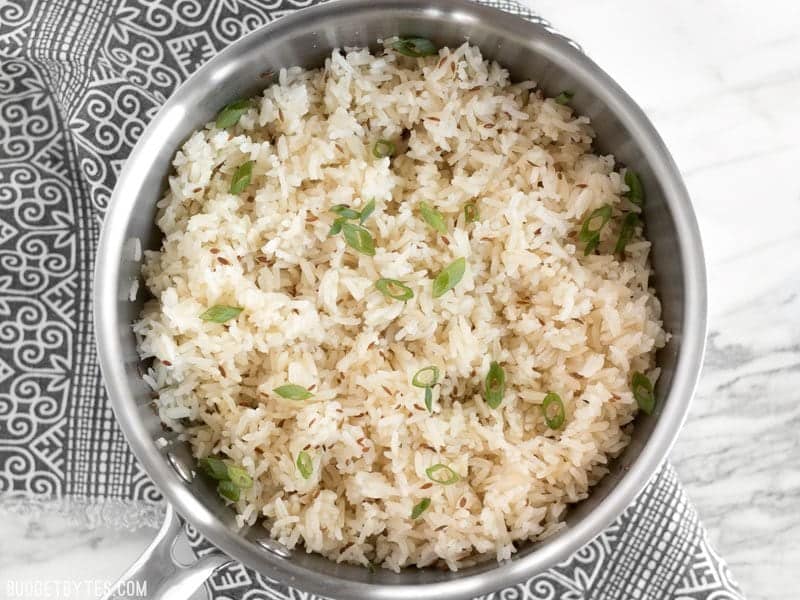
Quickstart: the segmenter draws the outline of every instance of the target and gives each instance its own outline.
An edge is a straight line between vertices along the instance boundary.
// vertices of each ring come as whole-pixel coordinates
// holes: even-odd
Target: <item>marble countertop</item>
[[[750,599],[796,599],[800,564],[800,229],[800,3],[793,0],[674,0],[670,2],[635,2],[631,0],[527,0],[531,6],[574,40],[639,102],[660,131],[684,175],[698,216],[708,262],[711,302],[707,358],[692,412],[671,457],[717,548]],[[82,529],[56,516],[33,520],[17,519],[0,522],[0,581],[13,572],[15,580],[113,581],[147,544],[154,531],[122,532]]]

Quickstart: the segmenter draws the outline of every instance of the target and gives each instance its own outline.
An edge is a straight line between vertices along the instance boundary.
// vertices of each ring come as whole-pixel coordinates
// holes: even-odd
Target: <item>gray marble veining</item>
[[[568,34],[580,39],[587,51],[641,103],[663,135],[687,181],[701,227],[708,265],[711,302],[707,358],[691,414],[671,457],[716,546],[750,599],[797,599],[800,580],[800,310],[800,14],[800,4],[778,0],[640,3],[612,0],[564,5],[549,0],[532,3]]]

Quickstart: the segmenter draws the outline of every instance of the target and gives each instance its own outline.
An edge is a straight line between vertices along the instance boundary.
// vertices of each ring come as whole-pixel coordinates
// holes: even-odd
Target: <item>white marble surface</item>
[[[705,245],[711,292],[709,349],[700,387],[689,421],[671,457],[720,553],[726,558],[749,599],[797,599],[800,580],[800,3],[795,0],[675,0],[668,2],[637,2],[633,0],[528,0],[531,5],[574,39],[644,107],[671,149],[693,197]],[[0,598],[9,597],[4,582],[12,577],[16,580],[112,581],[152,538],[153,530],[125,533],[102,530],[87,531],[56,517],[39,520],[12,519],[0,521]]]

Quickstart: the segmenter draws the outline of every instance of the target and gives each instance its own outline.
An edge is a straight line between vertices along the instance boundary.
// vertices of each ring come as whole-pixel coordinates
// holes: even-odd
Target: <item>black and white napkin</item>
[[[134,458],[116,424],[101,380],[94,344],[90,304],[94,255],[103,219],[119,170],[144,128],[176,86],[214,54],[249,31],[317,0],[37,0],[12,0],[0,3],[0,511],[63,511],[87,523],[129,528],[158,525],[162,510],[160,495]],[[486,597],[508,600],[557,599],[743,599],[722,560],[712,551],[702,526],[670,466],[664,466],[637,501],[607,530],[565,562],[543,574]],[[312,598],[237,565],[219,571],[208,584],[213,599]],[[488,4],[528,19],[541,20],[511,0],[484,0]],[[201,553],[208,543],[189,528],[188,535],[195,550]]]

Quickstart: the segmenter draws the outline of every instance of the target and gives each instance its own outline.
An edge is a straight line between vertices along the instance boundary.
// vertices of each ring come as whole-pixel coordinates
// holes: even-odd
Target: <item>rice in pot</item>
[[[665,344],[658,300],[649,286],[648,244],[637,227],[623,258],[613,252],[623,214],[639,210],[623,196],[628,189],[612,157],[593,154],[590,121],[552,99],[544,99],[533,82],[511,83],[507,72],[468,44],[426,58],[408,59],[389,49],[375,56],[365,49],[334,51],[321,70],[288,69],[226,130],[211,123],[192,135],[176,155],[167,193],[159,203],[157,222],[165,237],[160,251],[146,253],[144,277],[153,296],[135,326],[142,358],[156,357],[149,375],[162,421],[189,442],[196,457],[219,456],[245,469],[254,481],[233,504],[241,524],[262,520],[277,541],[337,560],[393,568],[442,562],[453,570],[486,556],[510,558],[516,541],[546,537],[561,528],[566,505],[582,500],[606,472],[607,461],[625,448],[638,406],[631,391],[631,375],[639,370],[655,381],[654,351]],[[329,235],[338,203],[359,211],[374,198],[376,209],[364,223],[375,242],[374,257],[354,251],[341,235]],[[606,204],[613,209],[595,252],[586,256],[578,233],[591,212]],[[493,410],[483,398],[484,379],[493,360],[503,367],[507,383],[501,405]],[[434,299],[431,281],[445,266],[465,257],[465,275],[452,290]],[[424,390],[411,384],[414,373],[433,364],[442,377],[433,390],[432,415],[424,408]],[[548,428],[541,405],[549,390],[558,393],[566,409],[563,427]],[[394,301],[374,287],[379,277],[400,280],[414,292],[408,302]],[[241,307],[242,312],[222,325],[199,317],[214,304]],[[235,173],[245,161],[253,161],[251,183],[240,194],[229,193]],[[443,214],[447,233],[438,233],[419,216],[421,201]],[[307,388],[314,396],[302,401],[283,399],[272,390],[289,382]],[[453,469],[459,480],[446,486],[432,481],[425,470],[438,463]],[[375,142],[386,139],[396,145],[394,157],[374,157]],[[302,451],[310,458],[310,475],[304,479],[296,461]],[[464,204],[475,203],[479,220],[466,222]],[[410,513],[426,497],[431,504],[414,520]]]

